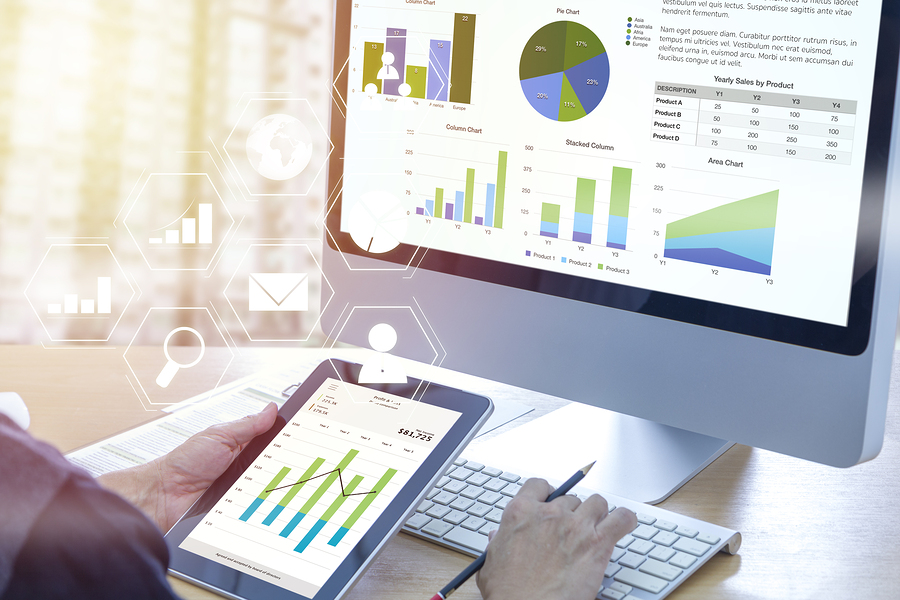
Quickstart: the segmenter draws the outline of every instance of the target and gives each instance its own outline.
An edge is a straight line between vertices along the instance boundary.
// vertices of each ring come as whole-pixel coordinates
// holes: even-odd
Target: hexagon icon
[[[292,98],[250,98],[244,106],[238,119],[224,144],[224,150],[238,176],[243,191],[250,197],[281,196],[287,197],[307,195],[324,169],[333,148],[327,132],[306,99]]]
[[[171,404],[196,395],[198,389],[211,391],[219,386],[235,355],[209,310],[204,307],[153,307],[148,311],[124,353],[123,357],[138,384],[137,391],[140,401],[152,405]],[[224,361],[220,354],[206,351],[213,346],[223,346],[229,349],[229,357]]]
[[[151,270],[169,270],[202,271],[208,270],[229,234],[235,222],[224,201],[207,173],[152,173],[144,183],[122,221]]]
[[[107,342],[136,292],[108,244],[53,244],[47,251],[24,291],[27,300],[37,316],[51,341],[56,342]]]
[[[307,342],[318,326],[323,312],[335,294],[310,246],[302,243],[250,244],[224,290],[224,295],[251,342]],[[327,293],[319,293],[319,287]]]

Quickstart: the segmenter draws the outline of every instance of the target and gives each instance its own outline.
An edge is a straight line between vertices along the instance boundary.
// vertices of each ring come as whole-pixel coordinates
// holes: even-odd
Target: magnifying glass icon
[[[199,332],[192,328],[188,327],[178,327],[170,332],[167,336],[164,343],[164,354],[167,362],[162,370],[156,380],[157,385],[163,388],[168,387],[176,373],[181,369],[186,369],[194,366],[199,363],[205,353],[205,343],[203,338]],[[195,335],[200,340],[200,354],[194,361],[188,364],[179,363],[172,359],[168,350],[168,344],[173,335],[182,331],[186,331]]]

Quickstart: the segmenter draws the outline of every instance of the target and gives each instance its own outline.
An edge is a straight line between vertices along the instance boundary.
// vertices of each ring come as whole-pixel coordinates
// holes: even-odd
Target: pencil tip
[[[584,467],[581,471],[582,471],[584,475],[588,475],[587,474],[596,463],[596,461],[595,461]]]

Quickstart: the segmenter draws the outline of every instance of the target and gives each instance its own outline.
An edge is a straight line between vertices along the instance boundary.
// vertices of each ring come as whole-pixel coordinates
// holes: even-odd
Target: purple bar
[[[607,242],[606,246],[610,248],[620,249],[622,250],[626,249],[626,246],[621,244],[609,242]]]
[[[552,232],[542,231],[541,230],[540,235],[546,237],[557,238],[558,240],[558,234]]]
[[[424,208],[420,207],[417,207],[416,210],[416,214],[419,215],[424,215]]]
[[[446,203],[445,206],[445,216],[444,218],[449,220],[453,220],[454,212],[454,204],[452,203]]]
[[[395,79],[383,79],[383,94],[399,96],[399,85],[404,82],[405,73],[406,37],[408,30],[404,29],[388,28],[386,36],[385,53],[391,53],[394,57],[393,63],[389,66],[385,65],[385,68],[392,74],[397,74]]]
[[[591,243],[591,234],[589,234],[578,232],[573,232],[573,241],[577,242],[586,243]]]
[[[478,225],[483,225],[483,218],[481,217],[476,216],[475,219],[475,224]]]
[[[664,257],[703,264],[739,270],[766,275],[771,275],[771,266],[718,248],[671,249],[667,248],[664,252]]]
[[[451,53],[451,42],[448,40],[431,40],[430,42],[427,90],[426,98],[441,101],[447,101],[449,88],[449,80]]]

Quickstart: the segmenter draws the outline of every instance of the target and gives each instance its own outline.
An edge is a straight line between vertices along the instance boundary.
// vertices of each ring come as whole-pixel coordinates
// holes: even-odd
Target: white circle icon
[[[348,231],[354,242],[362,249],[368,252],[378,254],[387,252],[397,247],[403,240],[407,232],[408,220],[408,214],[399,200],[392,193],[385,191],[371,191],[363,194],[358,202],[351,209],[348,221]]]
[[[292,116],[283,114],[273,114],[260,119],[252,128],[247,138],[246,149],[248,159],[252,167],[262,176],[272,180],[280,181],[290,179],[300,174],[309,164],[312,154],[313,146],[310,133],[300,120]]]

